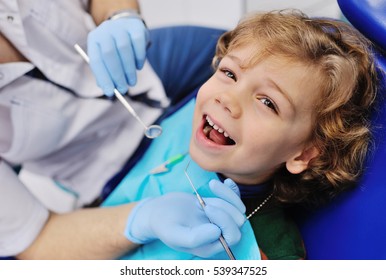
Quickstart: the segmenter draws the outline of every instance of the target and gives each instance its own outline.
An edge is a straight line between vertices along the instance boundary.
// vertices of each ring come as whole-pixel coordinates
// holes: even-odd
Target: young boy
[[[376,94],[377,77],[369,42],[346,23],[327,19],[310,19],[296,10],[252,15],[243,20],[234,30],[225,33],[219,40],[214,61],[215,73],[199,90],[196,100],[189,103],[162,123],[165,131],[164,136],[154,141],[139,163],[135,166],[104,204],[110,205],[142,200],[130,214],[126,235],[133,241],[144,245],[126,257],[131,258],[195,258],[194,252],[188,255],[174,254],[171,248],[162,248],[162,241],[168,245],[167,238],[158,233],[158,238],[143,241],[141,230],[148,227],[137,227],[139,217],[147,219],[147,208],[154,200],[147,198],[177,192],[192,192],[184,171],[206,198],[214,195],[209,193],[225,186],[212,181],[210,191],[205,189],[210,180],[230,178],[237,183],[246,209],[247,218],[251,225],[263,259],[305,259],[306,254],[301,237],[294,223],[286,213],[285,206],[294,203],[316,204],[329,199],[351,186],[359,177],[371,138],[369,118]],[[232,218],[235,225],[241,228],[241,242],[235,237],[232,243],[237,258],[253,258],[254,244],[249,242],[250,233],[235,214]],[[151,168],[177,154],[185,154],[189,149],[189,155],[162,174],[150,174]],[[244,210],[234,198],[224,195],[220,197],[231,205],[225,216]],[[189,206],[180,205],[177,208],[189,219]],[[219,226],[227,240],[227,230],[216,222],[216,218],[208,218]],[[193,113],[192,134],[186,132]],[[222,254],[211,256],[218,259],[227,255]],[[186,171],[186,166],[192,159],[190,166]],[[232,185],[226,179],[224,185]],[[176,251],[182,251],[182,245]]]

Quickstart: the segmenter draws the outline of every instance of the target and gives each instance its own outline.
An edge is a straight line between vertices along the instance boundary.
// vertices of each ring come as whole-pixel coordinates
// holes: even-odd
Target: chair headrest
[[[356,28],[364,35],[373,42],[378,45],[381,49],[386,50],[386,0],[338,0],[338,4],[341,10],[344,15],[352,25]]]

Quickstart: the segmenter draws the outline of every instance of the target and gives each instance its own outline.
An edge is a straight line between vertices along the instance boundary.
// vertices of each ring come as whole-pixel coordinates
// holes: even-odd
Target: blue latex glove
[[[244,224],[245,218],[245,207],[237,194],[227,185],[213,179],[209,185],[211,190],[217,197],[203,197],[206,206],[203,210],[194,194],[186,193],[169,193],[159,197],[146,199],[140,202],[132,211],[129,217],[125,232],[125,236],[134,243],[145,244],[154,240],[159,239],[168,246],[176,250],[188,253],[205,258],[212,256],[224,250],[221,244],[218,240],[222,233],[229,246],[236,244],[241,239],[240,227]]]
[[[232,179],[228,178],[224,180],[224,183],[219,182],[221,181],[215,180],[211,180],[209,184],[210,184],[211,189],[216,191],[218,189],[216,188],[221,188],[225,185],[232,190],[233,190],[233,192],[237,194],[238,197],[240,197],[240,191],[237,185]]]
[[[107,96],[112,96],[114,87],[122,94],[126,93],[129,85],[134,86],[137,81],[136,70],[142,69],[146,58],[146,49],[149,38],[149,32],[141,19],[133,17],[134,18],[121,18],[113,20],[107,20],[102,23],[94,30],[89,33],[87,44],[87,50],[90,61],[91,68],[96,78],[97,84]]]

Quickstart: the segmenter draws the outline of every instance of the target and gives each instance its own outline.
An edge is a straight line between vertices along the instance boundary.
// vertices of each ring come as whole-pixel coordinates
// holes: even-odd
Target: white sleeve
[[[48,218],[49,211],[42,206],[20,181],[15,173],[9,165],[0,159],[0,246],[0,256],[13,256],[25,250],[34,240],[39,234]]]

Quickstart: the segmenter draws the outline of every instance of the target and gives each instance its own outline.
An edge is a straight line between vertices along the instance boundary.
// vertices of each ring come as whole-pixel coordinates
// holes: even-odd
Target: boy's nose
[[[229,93],[221,93],[216,96],[215,101],[218,104],[223,107],[223,109],[227,111],[234,118],[238,118],[240,117],[242,112],[240,102],[237,97],[233,94]]]

